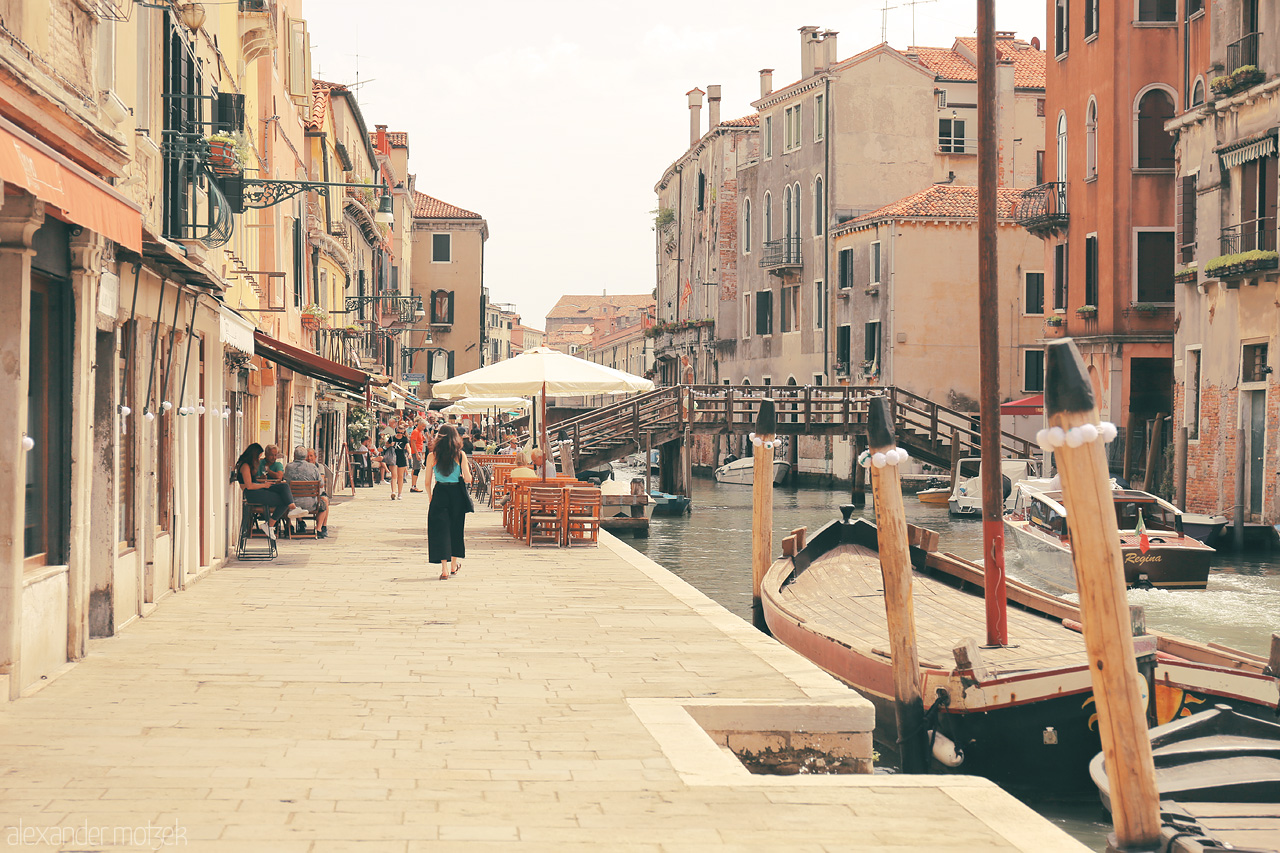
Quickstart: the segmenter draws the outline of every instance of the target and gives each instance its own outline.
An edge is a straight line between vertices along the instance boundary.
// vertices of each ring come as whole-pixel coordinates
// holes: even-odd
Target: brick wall
[[[718,266],[720,278],[719,299],[723,301],[737,302],[737,264],[739,216],[737,198],[737,178],[728,178],[722,183],[719,194],[718,211],[719,221],[717,227],[718,235]]]
[[[82,93],[94,93],[93,70],[96,54],[96,24],[90,15],[73,0],[49,0],[48,20],[49,32],[49,55],[45,58],[56,72]]]
[[[1235,503],[1237,430],[1241,422],[1240,402],[1241,392],[1236,386],[1206,385],[1201,389],[1201,412],[1199,440],[1188,443],[1187,464],[1187,511],[1198,513],[1230,513]],[[1277,503],[1278,442],[1280,438],[1280,384],[1270,381],[1267,387],[1266,410],[1265,453],[1263,467],[1263,522],[1274,523],[1280,519]],[[1182,383],[1175,383],[1175,410],[1181,422],[1186,390]]]

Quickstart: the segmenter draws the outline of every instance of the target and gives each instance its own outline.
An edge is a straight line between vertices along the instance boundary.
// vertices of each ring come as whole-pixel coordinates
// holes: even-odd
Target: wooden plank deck
[[[806,627],[833,638],[887,650],[889,641],[879,558],[875,551],[856,545],[841,545],[818,560],[779,592],[788,610],[806,619]],[[918,649],[922,664],[949,669],[953,667],[953,648],[964,640],[985,638],[985,612],[983,599],[926,574],[914,572],[912,589]],[[1043,669],[1086,660],[1083,637],[1054,620],[1012,607],[1007,611],[1010,645],[1000,649],[983,649],[983,657],[992,670],[1004,673]]]

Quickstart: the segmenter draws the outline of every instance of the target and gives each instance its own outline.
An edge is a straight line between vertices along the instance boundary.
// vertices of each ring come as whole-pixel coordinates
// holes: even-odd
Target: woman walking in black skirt
[[[465,557],[464,526],[466,513],[473,510],[466,486],[472,481],[468,458],[462,450],[460,438],[455,428],[445,424],[440,429],[431,452],[425,463],[428,509],[427,519],[429,562],[441,564],[440,580],[446,580],[459,569],[459,560]]]

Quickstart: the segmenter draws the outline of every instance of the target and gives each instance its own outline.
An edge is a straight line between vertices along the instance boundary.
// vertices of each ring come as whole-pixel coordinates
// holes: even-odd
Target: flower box
[[[1254,65],[1247,65],[1236,69],[1230,74],[1213,78],[1210,82],[1210,89],[1218,95],[1228,95],[1257,84],[1265,80],[1265,73]]]
[[[1175,272],[1174,277],[1175,282],[1187,284],[1196,283],[1198,276],[1198,268],[1195,266],[1191,266]]]
[[[1254,250],[1220,257],[1207,262],[1205,272],[1207,277],[1223,280],[1242,277],[1256,272],[1274,270],[1280,265],[1280,254],[1274,251]]]
[[[313,314],[304,313],[300,315],[302,329],[310,331],[314,331],[321,328],[321,318]]]
[[[1094,318],[1097,314],[1097,307],[1090,305],[1084,305],[1076,309],[1076,314],[1083,318]]]
[[[217,175],[235,175],[240,173],[241,169],[234,142],[226,139],[211,138],[206,141],[209,147],[207,162],[211,170]]]
[[[1065,324],[1054,324],[1046,323],[1044,326],[1044,338],[1060,338],[1064,336],[1066,332]]]

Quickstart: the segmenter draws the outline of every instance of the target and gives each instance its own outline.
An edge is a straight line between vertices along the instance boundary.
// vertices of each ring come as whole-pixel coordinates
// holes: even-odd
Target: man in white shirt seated
[[[294,500],[299,507],[309,512],[318,511],[316,536],[320,539],[327,538],[328,497],[324,492],[324,474],[313,449],[299,447],[294,449],[293,460],[285,467],[284,478],[289,481],[319,481],[321,485],[321,495],[315,498],[309,497],[299,497]],[[297,522],[297,533],[305,532],[305,525],[300,518]]]

